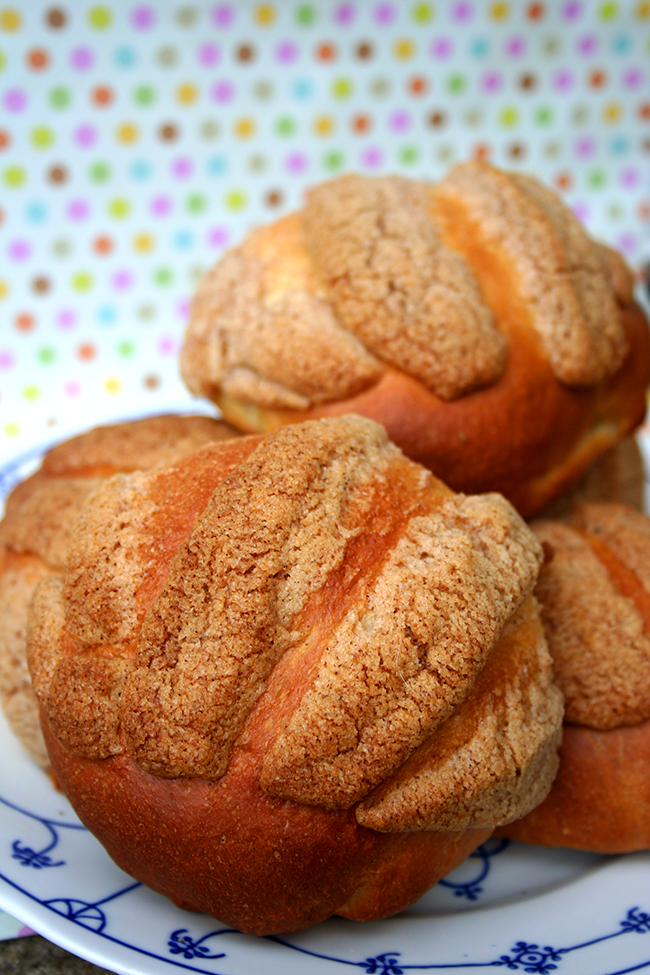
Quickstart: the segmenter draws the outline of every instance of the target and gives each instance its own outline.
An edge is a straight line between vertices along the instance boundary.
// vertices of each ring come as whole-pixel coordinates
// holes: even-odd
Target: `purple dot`
[[[134,279],[132,273],[127,269],[120,269],[115,272],[112,277],[112,284],[115,289],[123,291],[131,287]]]
[[[395,8],[391,4],[383,3],[379,3],[375,9],[374,14],[374,18],[377,23],[384,25],[389,25],[394,21],[396,14]]]
[[[582,7],[581,3],[572,1],[565,4],[563,11],[564,19],[572,21],[578,19],[582,14]]]
[[[136,29],[143,30],[151,29],[155,21],[155,14],[153,8],[146,6],[136,7],[132,12],[131,17],[131,22]]]
[[[199,63],[206,67],[212,67],[219,63],[221,59],[221,51],[219,47],[213,44],[206,43],[199,48],[197,56]]]
[[[191,176],[194,167],[193,166],[192,160],[187,157],[180,157],[172,162],[171,167],[171,171],[174,177],[180,179],[185,179]]]
[[[282,41],[276,46],[275,55],[277,60],[282,63],[292,63],[298,58],[298,47],[293,41]]]
[[[638,87],[643,83],[644,79],[643,73],[639,69],[633,68],[624,73],[623,79],[623,84],[629,88],[634,88]]]
[[[587,158],[594,155],[596,148],[596,144],[594,139],[588,136],[578,140],[575,146],[575,153],[582,158]]]
[[[389,118],[389,126],[393,131],[401,133],[406,131],[412,126],[412,118],[408,112],[401,110],[396,110]]]
[[[627,254],[633,254],[637,248],[637,239],[632,233],[626,232],[619,237],[617,241],[617,249]]]
[[[75,327],[77,320],[77,316],[74,309],[66,308],[68,309],[62,309],[58,314],[56,319],[57,325],[61,330],[65,331],[73,329]]]
[[[461,22],[467,22],[473,17],[474,13],[471,3],[461,2],[456,4],[452,9],[452,16],[454,20]]]
[[[493,71],[488,71],[483,77],[481,83],[483,90],[489,93],[496,93],[501,90],[503,83],[503,79],[501,75]]]
[[[207,237],[208,243],[210,246],[220,248],[226,246],[230,238],[230,233],[228,228],[217,226],[209,230]]]
[[[96,142],[97,136],[96,130],[90,125],[85,124],[78,127],[74,132],[74,141],[80,146],[85,148],[90,147]]]
[[[150,204],[151,213],[155,216],[166,216],[171,212],[172,206],[172,201],[167,196],[158,196],[153,198]]]
[[[445,59],[450,57],[453,52],[453,43],[450,38],[443,37],[434,39],[431,43],[430,50],[431,56],[440,59]]]
[[[285,167],[290,173],[297,174],[303,173],[307,169],[309,164],[307,156],[303,153],[297,152],[289,155],[285,161]]]
[[[70,55],[70,61],[71,65],[75,70],[84,71],[88,70],[93,66],[95,58],[93,50],[85,46],[81,46],[73,49]]]
[[[515,57],[519,57],[525,54],[526,50],[526,42],[524,38],[520,36],[511,37],[506,43],[505,48],[507,56]]]
[[[20,239],[12,242],[9,246],[8,250],[10,258],[16,261],[22,261],[28,259],[31,253],[31,248],[30,243],[26,240]]]
[[[84,200],[78,199],[70,202],[67,208],[68,217],[72,220],[81,220],[85,219],[89,216],[90,210],[89,204]]]
[[[231,101],[235,94],[234,86],[228,80],[222,80],[215,83],[212,87],[211,92],[211,96],[213,100],[222,104]]]
[[[354,20],[356,16],[356,11],[353,4],[343,3],[337,7],[334,13],[334,19],[341,25],[346,26],[351,24]]]
[[[234,23],[235,15],[235,11],[231,6],[226,4],[227,5],[220,5],[214,8],[211,13],[211,18],[216,27],[223,28],[228,28]]]
[[[568,91],[575,85],[575,79],[571,72],[567,70],[562,70],[557,72],[553,80],[553,84],[556,89],[560,91]]]
[[[582,223],[586,223],[589,219],[591,211],[587,203],[583,202],[579,202],[572,206],[572,210],[576,218]]]
[[[190,306],[190,302],[188,298],[179,300],[176,306],[176,313],[181,319],[186,320],[189,316]],[[170,342],[173,342],[173,346],[170,349],[170,354],[176,356],[180,347],[180,342],[176,339],[171,339]]]
[[[27,94],[21,89],[14,88],[6,91],[3,100],[3,102],[7,110],[11,112],[21,112],[26,108],[27,102]]]
[[[76,380],[71,380],[64,385],[64,390],[65,394],[69,396],[74,397],[79,395],[81,391],[81,386]]]
[[[619,181],[623,187],[630,189],[637,187],[640,183],[640,174],[635,168],[627,168],[622,170],[619,176]]]
[[[171,355],[175,354],[177,343],[175,336],[162,336],[158,342],[158,352],[162,355]],[[185,302],[181,302],[179,306],[179,311],[181,306],[185,305]]]
[[[596,52],[598,44],[598,39],[593,35],[586,35],[578,39],[576,46],[578,53],[588,56]]]
[[[384,154],[381,148],[376,146],[372,146],[365,148],[361,155],[361,162],[364,167],[370,169],[377,169],[384,163]]]
[[[10,351],[6,350],[0,350],[0,369],[8,370],[12,368],[15,363],[15,359],[13,355]]]

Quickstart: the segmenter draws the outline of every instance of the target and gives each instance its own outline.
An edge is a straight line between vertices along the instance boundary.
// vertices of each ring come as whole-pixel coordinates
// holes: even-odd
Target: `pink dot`
[[[135,7],[132,13],[131,18],[132,23],[135,28],[141,30],[146,30],[151,28],[155,21],[155,14],[153,8],[146,6]]]
[[[555,76],[553,80],[553,84],[556,89],[560,91],[568,91],[574,86],[575,80],[571,72],[564,70],[560,70]]]
[[[628,231],[620,236],[617,241],[617,248],[624,253],[632,255],[636,250],[638,245],[636,237]]]
[[[7,370],[11,369],[15,363],[15,357],[10,351],[6,350],[0,350],[0,369]]]
[[[211,18],[216,27],[223,28],[228,28],[233,24],[235,17],[235,10],[230,6],[226,4],[224,5],[220,5],[214,8],[211,13]]]
[[[81,385],[77,381],[73,380],[68,382],[64,385],[64,391],[67,396],[75,397],[79,395],[81,391]]]
[[[73,137],[75,142],[80,146],[85,148],[90,147],[96,142],[97,136],[96,130],[90,125],[85,124],[78,127],[75,131]]]
[[[596,144],[594,139],[590,137],[585,137],[578,140],[575,146],[575,151],[577,155],[583,158],[587,158],[594,155],[596,148]]]
[[[172,202],[169,197],[163,196],[158,196],[153,198],[150,204],[150,209],[154,216],[166,216],[172,211]]]
[[[221,59],[221,51],[219,47],[213,44],[206,43],[199,48],[197,56],[199,63],[206,67],[212,67],[219,63]]]
[[[178,341],[176,337],[172,335],[162,336],[158,342],[158,351],[162,356],[175,355],[178,347]],[[179,303],[177,310],[184,318],[188,310],[188,301]]]
[[[577,202],[572,208],[574,214],[578,220],[582,223],[586,223],[590,216],[590,208],[586,203],[582,202]]]
[[[586,35],[579,39],[576,45],[576,48],[579,53],[586,56],[593,54],[596,50],[598,45],[598,39],[593,35]]]
[[[74,309],[66,308],[68,309],[62,309],[58,314],[56,320],[58,328],[65,331],[70,330],[75,327],[77,319],[76,313]]]
[[[496,93],[502,88],[503,82],[501,75],[491,70],[484,75],[481,83],[483,90],[490,93]]]
[[[13,88],[6,91],[3,100],[3,102],[7,110],[11,112],[21,112],[27,107],[27,94],[21,89]]]
[[[235,94],[234,86],[227,80],[221,80],[214,84],[211,90],[211,95],[214,101],[218,102],[221,104],[231,101]]]
[[[397,110],[389,117],[389,127],[396,132],[405,132],[412,126],[412,118],[408,112],[401,110]]]
[[[70,219],[79,221],[85,219],[89,216],[90,210],[89,204],[84,200],[78,199],[70,202],[67,209],[67,214]]]
[[[524,38],[520,36],[516,36],[509,39],[506,43],[506,55],[513,57],[519,57],[525,54],[526,48],[526,43]]]
[[[172,162],[171,167],[171,171],[174,177],[178,179],[185,179],[191,176],[194,167],[193,166],[192,160],[186,157],[180,157]]]
[[[384,3],[379,3],[375,9],[374,14],[374,18],[377,23],[386,25],[390,24],[394,21],[396,14],[394,7],[390,4]]]
[[[343,3],[334,11],[334,19],[341,25],[348,25],[352,23],[357,15],[353,4]]]
[[[293,41],[282,41],[276,46],[275,55],[277,60],[282,63],[292,63],[298,58],[298,47]]]
[[[621,185],[627,188],[636,188],[640,183],[640,175],[638,170],[630,167],[621,171],[619,178]]]
[[[26,240],[20,239],[14,241],[10,244],[8,249],[10,258],[17,261],[27,260],[31,253],[31,244]]]
[[[570,2],[566,3],[563,11],[563,15],[566,20],[574,20],[580,17],[582,13],[581,2]]]
[[[226,246],[230,237],[230,234],[228,229],[224,227],[213,227],[208,233],[207,239],[209,245],[217,248]]]
[[[638,87],[643,83],[644,79],[642,72],[638,69],[632,68],[623,75],[623,84],[628,88]]]
[[[121,291],[126,290],[132,286],[134,278],[131,272],[127,269],[120,269],[115,272],[112,277],[112,284],[116,289]]]
[[[384,163],[384,154],[381,148],[376,146],[365,148],[361,156],[361,162],[364,167],[370,169],[377,169]]]
[[[89,47],[81,46],[73,49],[70,55],[70,61],[71,65],[75,70],[84,71],[88,70],[93,66],[95,58],[94,52]]]
[[[452,10],[452,18],[460,22],[468,21],[475,15],[471,4],[466,2],[461,2],[456,4]]]
[[[431,56],[440,59],[445,59],[450,57],[453,53],[453,43],[451,39],[446,37],[435,38],[431,43],[430,48]]]
[[[285,167],[290,173],[297,174],[302,173],[307,169],[309,164],[306,155],[299,152],[289,154],[285,161]]]

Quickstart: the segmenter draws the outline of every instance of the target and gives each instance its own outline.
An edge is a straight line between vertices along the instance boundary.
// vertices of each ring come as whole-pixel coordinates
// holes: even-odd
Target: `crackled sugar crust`
[[[29,606],[35,586],[43,577],[62,572],[73,525],[86,499],[107,477],[120,470],[126,471],[166,464],[215,439],[239,436],[231,427],[206,417],[156,416],[135,422],[99,427],[56,446],[46,454],[39,471],[16,487],[8,499],[5,516],[0,525],[0,701],[13,730],[39,764],[47,767],[48,759],[40,729],[37,705],[27,667],[25,642]]]
[[[490,268],[496,260],[503,292],[514,291],[556,379],[571,385],[591,386],[614,374],[628,352],[618,301],[630,303],[633,279],[619,256],[591,240],[574,216],[555,195],[527,176],[503,173],[485,163],[473,162],[457,166],[438,184],[430,185],[395,176],[371,178],[350,174],[314,188],[303,211],[252,233],[242,246],[234,249],[207,275],[197,293],[182,353],[182,374],[192,392],[228,403],[256,404],[260,408],[305,410],[326,402],[347,399],[378,382],[388,366],[414,377],[445,401],[496,382],[505,370],[511,327],[492,294],[495,282],[480,269],[489,257]]]
[[[541,560],[541,547],[522,520],[501,496],[458,496],[392,445],[379,425],[356,416],[292,425],[267,438],[252,437],[208,446],[173,466],[112,478],[97,491],[77,522],[62,578],[50,577],[36,589],[30,637],[30,665],[37,697],[60,744],[81,758],[100,759],[127,752],[144,771],[166,778],[219,779],[237,753],[258,753],[260,786],[273,796],[334,809],[356,808],[357,821],[378,830],[481,828],[519,816],[544,796],[554,775],[562,709],[532,592]]]

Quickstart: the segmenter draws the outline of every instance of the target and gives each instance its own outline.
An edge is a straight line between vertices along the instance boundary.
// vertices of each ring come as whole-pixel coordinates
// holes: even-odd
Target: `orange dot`
[[[11,143],[11,137],[9,133],[4,130],[0,130],[0,150],[4,149],[9,147]]]
[[[646,120],[650,120],[650,103],[644,103],[640,105],[638,114],[641,119],[645,121]]]
[[[604,71],[600,70],[596,70],[591,73],[589,79],[589,83],[591,87],[598,88],[603,87],[607,82],[607,77]]]
[[[337,54],[336,47],[330,43],[321,43],[316,50],[316,56],[319,60],[326,61],[331,61],[335,59]]]
[[[545,15],[546,11],[543,3],[531,3],[528,8],[527,14],[529,19],[534,20],[538,20],[542,19]]]
[[[351,121],[351,127],[356,133],[363,134],[369,132],[372,127],[372,119],[368,116],[364,114],[360,114],[353,117]]]
[[[21,313],[16,316],[15,321],[16,328],[20,331],[25,332],[31,331],[34,327],[35,323],[34,317],[28,313]]]
[[[4,211],[0,208],[0,225],[4,222],[5,216],[5,215]]]
[[[565,171],[558,172],[554,179],[555,184],[559,190],[564,191],[569,190],[571,187],[573,182],[571,174]]]
[[[489,159],[492,153],[492,149],[490,145],[486,143],[478,143],[474,148],[473,155],[475,159],[484,161]]]
[[[643,221],[647,221],[650,217],[650,202],[642,201],[638,206],[637,210],[639,218]]]
[[[114,99],[114,94],[111,88],[106,86],[101,85],[93,89],[91,96],[92,100],[97,106],[104,107],[110,105]]]
[[[422,76],[414,76],[408,83],[408,89],[411,94],[418,96],[426,94],[429,88],[429,84],[428,79]]]
[[[100,255],[106,255],[111,253],[114,245],[112,239],[107,236],[99,236],[94,240],[93,245],[94,250]]]
[[[46,50],[39,48],[34,48],[27,52],[26,59],[29,67],[35,70],[42,70],[48,66],[50,60],[48,52]]]
[[[95,345],[91,343],[83,343],[77,347],[77,354],[79,358],[85,361],[89,361],[96,357],[97,349]]]

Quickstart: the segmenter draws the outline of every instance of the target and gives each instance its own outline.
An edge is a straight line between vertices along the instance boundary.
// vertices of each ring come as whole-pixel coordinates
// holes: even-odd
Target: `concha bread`
[[[163,415],[121,424],[98,427],[56,446],[46,454],[39,470],[16,487],[7,499],[5,516],[0,525],[0,702],[12,729],[31,755],[45,768],[49,763],[40,727],[38,709],[27,667],[25,637],[29,604],[37,582],[46,576],[62,572],[73,524],[86,498],[107,477],[119,471],[130,471],[169,463],[211,441],[238,436],[238,432],[224,423],[202,416],[177,416]]]
[[[614,854],[650,848],[650,608],[650,518],[625,505],[588,503],[577,507],[565,521],[540,521],[533,526],[548,554],[536,590],[555,667],[557,681],[564,694],[566,710],[560,769],[547,800],[523,819],[506,827],[503,834],[529,842]]]
[[[216,401],[228,421],[248,432],[268,431],[307,418],[355,412],[382,422],[394,442],[455,489],[473,493],[496,490],[505,494],[526,517],[543,508],[643,419],[650,366],[647,321],[633,299],[631,274],[618,254],[592,240],[560,199],[528,176],[505,173],[483,162],[460,164],[435,186],[391,175],[373,178],[349,174],[314,188],[303,210],[253,232],[241,246],[232,250],[206,275],[195,297],[181,355],[182,375],[193,394]]]
[[[407,907],[503,823],[521,815],[545,797],[556,770],[562,707],[533,594],[542,548],[515,510],[500,496],[470,497],[454,493],[389,442],[382,427],[362,417],[347,417],[291,425],[273,434],[211,444],[172,466],[111,478],[89,499],[76,523],[64,572],[41,581],[34,596],[29,637],[29,661],[54,771],[78,813],[122,868],[182,905],[206,912],[243,931],[264,934],[303,928],[335,913],[358,919],[380,918]]]

